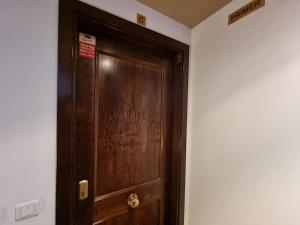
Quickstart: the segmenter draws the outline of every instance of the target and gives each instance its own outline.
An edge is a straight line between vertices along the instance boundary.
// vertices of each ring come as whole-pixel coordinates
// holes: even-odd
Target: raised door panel
[[[124,214],[129,214],[131,223],[139,225],[143,217],[148,217],[149,225],[159,225],[159,211],[163,212],[164,180],[165,157],[163,123],[165,114],[163,105],[164,97],[164,69],[159,65],[126,57],[102,53],[98,53],[97,62],[96,97],[95,122],[96,120],[95,139],[94,192],[95,199],[94,208],[94,222],[107,221]],[[127,198],[133,192],[139,196],[140,204],[139,209],[131,210],[127,203]],[[150,210],[156,213],[146,213]]]

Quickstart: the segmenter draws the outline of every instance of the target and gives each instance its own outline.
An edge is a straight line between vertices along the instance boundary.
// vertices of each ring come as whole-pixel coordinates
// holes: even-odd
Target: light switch
[[[41,200],[37,199],[35,200],[34,200],[17,204],[16,207],[16,213],[15,217],[16,221],[27,219],[36,216],[38,216],[40,212],[40,201]]]

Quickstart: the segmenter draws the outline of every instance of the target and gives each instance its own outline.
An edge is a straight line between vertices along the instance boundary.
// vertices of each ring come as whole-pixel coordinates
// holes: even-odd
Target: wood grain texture
[[[133,212],[131,213],[135,215],[133,216],[130,224],[137,225],[154,225],[159,224],[157,220],[157,219],[159,216],[159,209],[158,211],[159,206],[158,202],[154,202],[154,203],[148,205],[142,209],[140,208]]]
[[[127,200],[128,196],[132,193],[138,194],[140,202],[139,210],[141,211],[144,207],[150,204],[157,201],[162,200],[162,181],[159,179],[154,181],[135,186],[115,192],[105,195],[96,198],[94,204],[94,222],[102,221],[106,221],[111,219],[119,215],[128,213],[136,210],[132,210],[128,207]],[[158,216],[155,221],[158,222]]]
[[[98,196],[135,185],[150,181],[160,177],[159,170],[161,151],[161,121],[162,75],[163,77],[162,68],[156,66],[144,64],[132,60],[99,54],[98,57],[99,94],[98,103],[98,123],[97,138],[98,140],[96,162],[96,179],[97,183],[96,194]]]
[[[65,1],[60,0],[59,60],[58,77],[58,133],[57,202],[56,225],[89,225],[96,221],[102,224],[143,224],[140,220],[147,221],[151,224],[183,225],[184,198],[186,114],[189,46],[124,20],[78,1],[69,0]],[[155,137],[154,142],[161,143],[160,150],[165,149],[160,156],[159,175],[157,180],[157,170],[147,171],[146,165],[135,165],[139,168],[144,168],[135,175],[128,168],[126,182],[119,177],[120,181],[118,185],[112,184],[108,187],[101,187],[98,193],[96,181],[94,185],[92,179],[96,177],[94,155],[97,151],[98,137],[95,132],[101,126],[100,121],[91,111],[100,110],[99,97],[96,86],[101,82],[96,82],[97,65],[98,61],[78,61],[76,48],[78,31],[91,32],[96,36],[100,36],[100,42],[97,41],[97,51],[104,56],[118,58],[120,64],[124,63],[123,55],[127,60],[129,51],[132,59],[139,59],[133,64],[138,66],[142,62],[150,62],[150,64],[160,65],[153,71],[164,70],[164,77],[160,85],[164,86],[162,98],[155,103],[159,102],[162,106],[160,110],[166,116],[160,122],[160,131],[162,135],[150,135]],[[91,194],[89,198],[82,202],[77,202],[78,180],[85,178],[91,181],[89,188]],[[132,191],[138,192],[142,200],[142,207],[137,210],[132,210],[128,208],[120,209]],[[127,140],[125,144],[118,144],[125,149],[129,149],[130,143],[135,143],[148,132],[155,134],[154,129],[150,128],[151,132],[142,128],[143,135],[138,134],[136,141]],[[99,204],[105,207],[107,201],[111,207],[104,208],[115,212],[98,211],[101,215],[94,213],[95,205]],[[138,159],[144,161],[149,154],[139,154],[135,153]],[[182,56],[180,61],[176,61],[178,53]],[[120,160],[120,167],[128,165]],[[137,100],[131,101],[140,103],[147,100]],[[121,98],[124,105],[128,98]],[[157,154],[148,156],[157,159]],[[123,130],[121,129],[117,132],[119,137]],[[154,112],[153,121],[158,118]],[[153,67],[146,65],[147,71]],[[131,88],[131,94],[136,89]],[[111,204],[115,200],[115,205]],[[80,93],[84,93],[82,97]]]
[[[167,106],[172,106],[172,97],[171,93],[172,85],[167,81],[172,82],[173,71],[172,64],[172,58],[165,58],[156,53],[152,46],[146,47],[142,45],[137,49],[138,43],[123,40],[122,44],[109,33],[105,35],[96,33],[98,44],[96,90],[96,109],[95,116],[96,120],[95,139],[94,182],[94,223],[102,223],[124,214],[129,214],[130,224],[134,222],[141,225],[142,221],[138,222],[138,218],[142,218],[143,209],[147,210],[149,204],[156,202],[157,207],[156,214],[148,215],[157,224],[164,224],[166,209],[165,200],[168,193],[167,180],[169,169],[166,171],[171,135],[165,135],[167,128],[171,129],[170,110],[166,110]],[[135,213],[128,207],[127,198],[132,193],[136,193],[140,199],[139,213]]]
[[[94,161],[94,144],[95,104],[95,80],[96,74],[95,67],[96,63],[94,59],[80,57],[77,61],[75,90],[75,103],[74,140],[74,147],[76,154],[76,177],[77,183],[82,180],[88,180],[90,184],[89,186],[89,193],[93,193],[93,185],[91,185],[91,181],[93,180],[93,168],[90,163]],[[93,195],[89,195],[88,199],[82,201],[78,201],[78,185],[76,185],[76,194],[77,192],[76,201],[76,213],[75,217],[78,224],[91,224],[92,220],[92,210],[85,210],[91,207],[90,203],[93,199]]]
[[[74,29],[74,11],[75,6],[73,0],[65,0],[59,2],[59,25],[58,46],[59,44],[58,53],[58,84],[57,97],[58,95],[57,104],[57,152],[56,199],[56,224],[61,225],[69,225],[74,224],[75,200],[75,194],[76,192],[74,186],[75,176],[75,172],[73,168],[75,159],[73,148],[73,118],[74,113],[73,109],[73,60],[72,53],[74,41],[73,39]]]
[[[112,219],[107,220],[103,220],[93,223],[93,225],[121,225],[128,224],[129,222],[129,217],[126,213],[126,215],[119,215],[115,217]]]

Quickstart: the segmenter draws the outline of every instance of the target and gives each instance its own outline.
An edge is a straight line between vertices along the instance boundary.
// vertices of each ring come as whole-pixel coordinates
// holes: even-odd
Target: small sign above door
[[[95,58],[96,48],[96,37],[83,33],[79,33],[79,55],[80,57],[91,58]]]
[[[228,16],[228,24],[230,25],[244,17],[258,9],[264,6],[265,6],[265,0],[255,0],[251,2],[239,9]]]
[[[137,16],[137,24],[138,24],[145,27],[146,25],[146,16],[142,15],[138,13]]]

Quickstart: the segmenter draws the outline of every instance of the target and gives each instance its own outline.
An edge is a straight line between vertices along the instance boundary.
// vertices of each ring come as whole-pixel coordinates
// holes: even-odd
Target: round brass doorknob
[[[130,194],[130,196],[129,196],[127,201],[129,206],[132,208],[137,208],[139,206],[140,202],[137,194]]]

